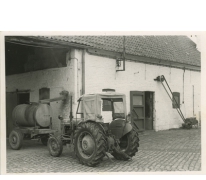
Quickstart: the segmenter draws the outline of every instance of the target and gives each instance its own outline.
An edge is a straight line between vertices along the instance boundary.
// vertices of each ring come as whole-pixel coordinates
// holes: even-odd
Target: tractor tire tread
[[[136,156],[135,155],[138,151],[139,144],[139,140],[137,131],[135,131],[134,127],[130,133],[129,131],[128,137],[129,137],[131,142],[129,147],[126,149],[124,153],[125,153],[130,157]],[[115,159],[120,160],[126,160],[130,159],[121,155],[121,154],[114,150],[112,154],[113,155]]]
[[[78,142],[76,142],[78,138],[79,133],[85,129],[89,131],[92,135],[95,141],[96,145],[96,151],[94,157],[93,157],[88,161],[80,156],[78,153],[77,147],[74,144],[74,148],[75,154],[77,158],[81,164],[93,167],[97,165],[102,162],[104,155],[105,157],[106,147],[106,138],[104,132],[100,129],[98,125],[92,122],[87,122],[79,124],[79,127],[76,129],[74,137],[75,141],[75,144]]]
[[[48,139],[48,143],[47,144],[49,151],[49,153],[52,154],[50,155],[54,157],[58,157],[62,154],[63,148],[63,143],[61,139],[61,136],[59,135],[57,136],[53,136]],[[51,142],[50,142],[52,138],[56,138],[55,139],[59,144],[60,147],[58,151],[56,152],[52,152],[50,147],[51,143],[50,145]]]

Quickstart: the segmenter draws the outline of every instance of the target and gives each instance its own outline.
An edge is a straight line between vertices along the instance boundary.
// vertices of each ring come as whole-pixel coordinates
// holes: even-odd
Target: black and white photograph
[[[5,128],[6,174],[46,173],[96,173],[105,172],[109,173],[122,172],[128,173],[171,172],[175,173],[182,172],[202,172],[201,135],[201,78],[205,78],[201,74],[201,35],[190,33],[184,35],[174,34],[160,35],[156,33],[138,35],[127,33],[108,35],[103,34],[97,35],[53,34],[49,33],[29,35],[7,34],[3,38],[4,44],[5,66]]]

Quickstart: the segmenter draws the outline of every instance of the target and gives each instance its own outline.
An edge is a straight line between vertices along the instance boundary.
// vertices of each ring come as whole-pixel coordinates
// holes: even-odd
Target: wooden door
[[[139,129],[139,131],[144,131],[145,129],[145,93],[140,91],[130,91],[130,103],[131,121],[132,123],[136,123],[135,124]]]
[[[13,130],[14,126],[12,118],[12,112],[14,108],[17,104],[17,94],[15,93],[6,93],[6,134],[8,138],[10,132]]]

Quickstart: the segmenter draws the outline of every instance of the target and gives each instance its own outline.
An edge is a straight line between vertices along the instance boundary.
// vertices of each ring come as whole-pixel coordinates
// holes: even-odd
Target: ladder
[[[162,76],[159,76],[155,79],[153,80],[160,82],[162,83],[160,84],[162,84],[170,99],[174,104],[175,102],[176,108],[176,109],[181,118],[184,122],[185,124],[185,120],[186,120],[180,108],[179,107],[179,106],[176,100],[173,95],[173,93],[165,77],[163,76],[165,75],[160,75]]]

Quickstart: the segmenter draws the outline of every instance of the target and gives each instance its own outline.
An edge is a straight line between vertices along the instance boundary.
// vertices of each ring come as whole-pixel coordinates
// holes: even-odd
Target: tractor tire
[[[49,138],[47,144],[49,151],[50,155],[55,157],[59,157],[62,153],[63,149],[63,144],[61,138],[61,136],[53,136]]]
[[[42,137],[41,138],[41,143],[46,146],[47,146],[48,142],[48,140],[49,138],[44,136]]]
[[[22,147],[23,139],[23,133],[18,129],[14,129],[16,130],[12,130],[9,136],[9,143],[12,149],[17,150],[18,150]]]
[[[107,146],[106,139],[105,135],[103,131],[98,125],[97,123],[93,122],[86,122],[80,124],[75,132],[74,141],[74,151],[77,158],[81,164],[93,167],[97,165],[102,161],[106,151]]]
[[[120,139],[119,147],[120,147],[121,152],[117,152],[119,151],[115,148],[111,154],[113,155],[115,159],[120,160],[128,160],[132,157],[135,156],[136,152],[138,152],[139,142],[138,134],[136,130],[135,130],[133,126],[133,129],[128,133],[121,138]],[[123,155],[122,156],[122,152],[127,155],[128,156]]]

